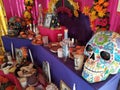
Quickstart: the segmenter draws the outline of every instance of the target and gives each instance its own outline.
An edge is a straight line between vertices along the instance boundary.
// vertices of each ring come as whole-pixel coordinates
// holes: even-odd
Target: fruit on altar
[[[23,38],[27,38],[27,36],[25,32],[22,31],[21,30],[20,35],[19,37]]]
[[[8,72],[14,73],[15,69],[16,71],[16,66],[14,66],[8,70],[10,71]]]
[[[42,45],[43,44],[42,37],[40,34],[36,36],[35,37],[32,41],[32,44]]]
[[[6,86],[5,90],[16,90],[16,89],[15,85],[11,85],[7,87]]]
[[[35,90],[35,87],[31,86],[30,86],[25,89],[27,90]]]
[[[28,30],[27,33],[27,38],[31,40],[34,38],[35,34],[32,30]]]
[[[13,62],[6,62],[1,65],[1,69],[3,70],[4,74],[8,74],[10,69],[13,67]]]
[[[33,67],[35,66],[31,63],[29,65],[25,65],[21,66],[18,67],[15,72],[18,77],[26,77],[24,78],[28,77],[32,76],[32,75],[37,73],[37,69]]]

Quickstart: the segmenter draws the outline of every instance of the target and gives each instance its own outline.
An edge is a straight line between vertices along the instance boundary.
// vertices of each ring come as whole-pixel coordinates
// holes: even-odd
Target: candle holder
[[[67,39],[68,37],[68,29],[65,29],[64,32],[64,39]]]
[[[64,61],[66,61],[68,56],[69,56],[69,49],[68,44],[66,44],[62,46],[63,50],[63,53]]]

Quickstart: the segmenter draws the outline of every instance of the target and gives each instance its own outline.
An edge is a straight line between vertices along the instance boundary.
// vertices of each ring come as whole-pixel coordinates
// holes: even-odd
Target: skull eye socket
[[[91,45],[87,45],[86,50],[86,51],[90,52],[94,50],[93,49]]]
[[[110,60],[110,53],[109,53],[105,51],[101,51],[100,54],[101,58],[102,58],[107,61]]]

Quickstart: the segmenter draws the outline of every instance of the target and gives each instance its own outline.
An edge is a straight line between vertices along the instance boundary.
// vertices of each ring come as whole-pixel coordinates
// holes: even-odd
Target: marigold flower
[[[98,0],[99,5],[100,4],[103,4],[104,2],[104,0]]]
[[[79,16],[78,12],[75,10],[74,9],[74,14],[77,18]]]
[[[86,15],[89,15],[90,7],[88,6],[86,6],[83,8],[83,12],[82,13]]]
[[[96,5],[94,8],[97,12],[102,11],[103,7],[104,6]]]
[[[106,7],[110,4],[107,2],[106,2],[102,5],[105,7]]]
[[[7,83],[9,80],[6,78],[4,78],[2,82],[5,83]]]
[[[98,11],[98,16],[102,18],[103,17],[106,15],[103,11],[99,12]]]

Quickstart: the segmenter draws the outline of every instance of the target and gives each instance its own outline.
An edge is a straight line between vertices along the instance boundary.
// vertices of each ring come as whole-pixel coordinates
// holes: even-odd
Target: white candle
[[[15,58],[14,55],[14,50],[13,43],[11,41],[11,46],[12,58],[14,59]]]
[[[72,42],[74,45],[74,38],[72,38]]]
[[[29,50],[30,58],[32,63],[34,64],[33,58],[30,48]]]
[[[33,25],[33,31],[35,34],[36,31],[36,27],[34,23]]]
[[[68,29],[65,29],[64,32],[64,39],[67,39],[68,37]]]
[[[32,30],[32,26],[33,25],[29,24],[30,28],[30,30]]]
[[[74,82],[73,86],[73,90],[76,90],[76,84]]]

